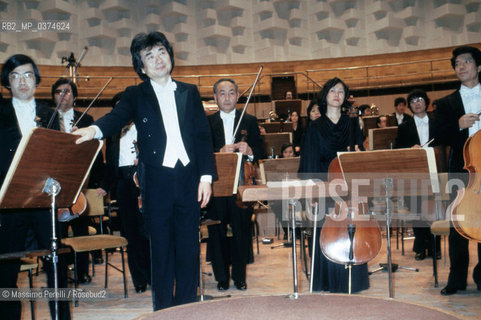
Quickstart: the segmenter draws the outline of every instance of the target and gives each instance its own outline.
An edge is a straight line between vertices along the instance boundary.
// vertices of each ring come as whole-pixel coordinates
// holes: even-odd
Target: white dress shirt
[[[472,113],[479,114],[481,111],[481,84],[479,83],[471,89],[461,84],[460,92],[464,108],[466,113]],[[476,121],[473,126],[469,128],[469,136],[474,135],[481,127],[481,121]]]
[[[234,128],[235,116],[236,110],[234,109],[229,113],[223,112],[225,111],[220,110],[220,116],[223,122],[224,133],[225,139],[225,145],[228,145],[233,144],[233,134]]]
[[[404,116],[404,114],[398,114],[397,112],[395,113],[398,124],[398,125],[402,124]]]
[[[74,121],[74,110],[72,107],[71,109],[65,112],[58,110],[59,116],[59,121],[61,121],[60,125],[61,131],[63,127],[63,131],[67,133],[71,133]],[[62,128],[62,124],[63,122],[63,126]]]
[[[164,87],[151,80],[152,85],[160,106],[160,109],[167,138],[166,148],[162,165],[166,167],[174,168],[179,159],[185,167],[190,161],[183,142],[180,130],[176,103],[174,93],[177,87],[170,77],[168,81]]]
[[[16,114],[17,120],[21,130],[22,136],[29,134],[31,130],[38,126],[35,121],[36,115],[36,106],[34,98],[27,102],[22,101],[17,99],[14,96],[12,99],[12,103]]]
[[[414,114],[414,118],[418,135],[419,136],[420,144],[421,146],[425,145],[425,147],[429,147],[425,143],[428,142],[429,138],[429,118],[426,114],[423,118],[421,118]]]
[[[122,129],[121,134],[119,146],[119,167],[126,166],[133,166],[134,162],[137,157],[134,141],[135,143],[137,139],[137,132],[135,124],[131,123],[131,124],[126,126]]]

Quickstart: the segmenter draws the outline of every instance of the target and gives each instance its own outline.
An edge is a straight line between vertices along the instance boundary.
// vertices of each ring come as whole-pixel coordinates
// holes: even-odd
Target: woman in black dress
[[[348,88],[343,81],[338,78],[333,78],[325,83],[319,95],[318,102],[321,115],[318,119],[311,121],[306,129],[301,155],[299,172],[302,173],[303,178],[319,178],[326,180],[329,165],[339,151],[358,150],[363,150],[363,136],[356,118],[350,118],[346,113],[349,108],[348,98],[349,94]],[[327,259],[320,251],[319,240],[320,230],[317,231],[316,247],[313,291],[348,292],[349,277],[348,272],[344,265],[334,263]],[[367,289],[369,285],[367,264],[352,267],[352,293]],[[326,198],[326,205],[320,207],[325,209],[327,214],[334,206],[334,202]],[[319,222],[322,227],[323,220]]]

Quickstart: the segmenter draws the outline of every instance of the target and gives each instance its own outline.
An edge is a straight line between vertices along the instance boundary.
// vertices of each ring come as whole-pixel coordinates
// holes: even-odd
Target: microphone
[[[81,60],[82,61],[88,50],[88,48],[86,45],[83,49],[83,51],[82,51],[80,56],[75,66],[76,69],[80,64]]]

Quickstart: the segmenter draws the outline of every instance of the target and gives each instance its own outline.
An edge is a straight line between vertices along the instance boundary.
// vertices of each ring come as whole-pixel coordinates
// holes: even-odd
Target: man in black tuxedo
[[[141,293],[146,291],[147,285],[151,283],[150,264],[150,247],[148,237],[145,231],[143,215],[139,210],[138,197],[140,192],[139,188],[135,185],[133,177],[137,169],[137,156],[136,151],[137,131],[134,123],[129,123],[119,132],[107,140],[106,145],[106,169],[102,187],[97,191],[105,196],[110,192],[114,194],[117,201],[120,224],[121,235],[128,240],[127,253],[129,269],[136,293]],[[114,108],[120,100],[122,91],[113,97],[112,102]]]
[[[407,98],[409,108],[413,114],[413,118],[408,118],[399,125],[396,140],[396,148],[416,148],[434,146],[435,143],[427,144],[434,136],[434,129],[433,120],[430,119],[426,111],[429,104],[430,100],[425,91],[420,89],[416,89],[411,92]],[[417,221],[413,222],[413,230],[415,237],[413,245],[416,260],[425,260],[427,251],[428,256],[432,256],[433,248],[433,237],[430,232],[429,224],[424,220],[421,214],[421,221]],[[411,212],[419,214],[421,213],[421,204],[422,206],[421,198],[411,198],[408,202]],[[440,252],[440,238],[437,237],[436,245],[437,259],[441,259]]]
[[[236,195],[228,197],[217,197],[213,198],[208,208],[207,217],[214,220],[221,220],[221,224],[208,227],[209,231],[208,248],[211,259],[218,290],[223,291],[229,289],[230,274],[229,270],[232,263],[232,278],[237,289],[246,291],[246,267],[249,257],[249,245],[251,241],[250,223],[253,208],[239,208],[236,203]],[[233,79],[221,79],[214,84],[214,99],[221,110],[208,117],[213,139],[214,152],[242,152],[245,161],[256,161],[263,157],[264,151],[257,120],[254,116],[245,113],[235,137],[233,137],[235,128],[239,122],[241,111],[235,109],[239,95],[237,85]],[[233,237],[231,242],[227,237],[227,224],[231,225]]]
[[[2,101],[0,107],[0,182],[3,182],[22,136],[27,135],[36,127],[47,127],[53,112],[49,107],[35,100],[34,95],[41,78],[37,66],[31,58],[25,55],[17,54],[9,58],[3,65],[1,75],[1,84],[11,91],[12,99]],[[18,209],[0,210],[0,254],[24,251],[28,231],[31,230],[38,245],[38,249],[49,249],[51,245],[51,233],[52,227],[50,210],[46,208],[40,209]],[[0,288],[17,288],[17,281],[20,264],[20,260],[1,260],[0,265]],[[0,301],[0,310],[2,310],[2,318],[9,319],[21,319],[21,301]],[[60,255],[58,266],[58,285],[62,288],[67,288],[67,268],[62,255]],[[53,265],[50,258],[43,258],[43,266],[47,276],[47,284],[49,288],[54,288],[54,274]],[[59,304],[59,319],[70,319],[70,313],[69,302],[62,300]],[[49,302],[51,316],[55,320],[55,302]],[[59,126],[58,121],[54,121],[52,128],[58,130]]]
[[[405,113],[407,103],[405,98],[403,97],[399,97],[395,99],[394,104],[395,111],[393,114],[396,120],[396,126],[398,126],[405,121],[406,121],[413,118],[410,115]]]
[[[134,69],[144,82],[136,86],[128,87],[116,107],[108,114],[96,121],[93,126],[77,130],[73,133],[79,135],[78,143],[93,139],[113,136],[133,119],[138,132],[139,165],[144,165],[144,174],[139,178],[145,186],[144,209],[151,244],[152,277],[151,281],[154,310],[195,301],[198,282],[198,259],[199,249],[198,234],[200,207],[204,207],[210,199],[212,179],[216,174],[210,129],[201,101],[199,92],[195,85],[173,81],[170,75],[174,65],[173,49],[164,34],[156,31],[148,34],[142,33],[135,36],[130,47]]]
[[[435,117],[436,137],[439,143],[450,146],[450,153],[448,167],[450,174],[450,178],[454,178],[457,172],[457,177],[463,179],[467,182],[466,172],[464,169],[463,148],[468,137],[474,135],[481,127],[480,119],[481,105],[481,86],[479,80],[479,76],[481,69],[481,52],[478,48],[467,46],[455,48],[450,62],[461,84],[460,88],[451,94],[437,101],[437,107],[434,113]],[[449,238],[450,271],[446,287],[441,290],[441,295],[449,295],[454,294],[459,290],[466,290],[469,261],[469,241],[458,233],[455,229],[451,228]],[[481,289],[481,246],[478,242],[478,263],[473,271],[473,279],[479,291]],[[452,197],[456,197],[456,192],[452,192]]]

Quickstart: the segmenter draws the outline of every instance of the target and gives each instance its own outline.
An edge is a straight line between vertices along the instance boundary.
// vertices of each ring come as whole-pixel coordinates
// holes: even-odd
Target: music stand
[[[78,145],[74,142],[79,138],[74,135],[58,131],[42,128],[35,128],[29,134],[22,137],[8,171],[0,192],[0,209],[51,208],[52,224],[52,232],[51,253],[54,269],[54,288],[56,293],[58,289],[57,268],[58,256],[57,241],[55,224],[56,220],[56,207],[70,207],[76,200],[98,153],[102,146],[102,142],[97,140]],[[58,300],[56,297],[55,302],[56,317],[58,318]]]
[[[237,194],[237,190],[239,179],[240,169],[242,161],[242,153],[214,153],[215,161],[218,178],[212,183],[212,197],[223,197],[232,196],[233,194]],[[201,301],[214,299],[214,297],[204,295],[203,280],[202,257],[200,246],[201,240],[201,236],[200,229],[201,225],[209,226],[212,225],[221,224],[220,220],[212,220],[208,219],[203,221],[199,225],[199,273],[200,295],[199,300]],[[229,295],[225,297],[231,297]]]
[[[393,149],[397,135],[398,127],[387,127],[385,128],[379,128],[369,129],[368,139],[369,145],[369,150]]]
[[[390,231],[391,223],[391,211],[389,198],[394,195],[411,196],[428,196],[439,192],[439,184],[433,147],[423,149],[405,149],[356,152],[349,153],[345,152],[338,153],[341,169],[344,179],[352,193],[359,196],[371,197],[384,195],[386,200],[386,217],[387,239],[388,268],[389,276],[389,297],[393,299],[392,274],[391,245]],[[366,164],[369,163],[369,172],[366,172]]]

